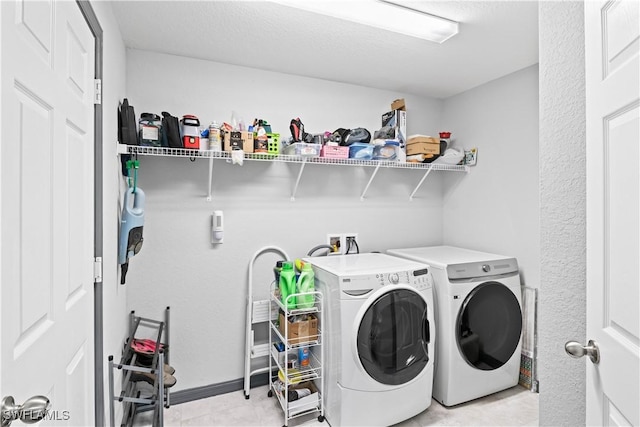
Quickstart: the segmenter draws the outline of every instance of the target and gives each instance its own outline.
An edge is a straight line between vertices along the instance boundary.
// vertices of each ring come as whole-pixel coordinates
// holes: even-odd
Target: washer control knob
[[[490,265],[486,264],[482,265],[482,271],[487,272],[489,272],[491,268]]]
[[[389,275],[389,279],[392,284],[398,284],[399,282],[399,275],[396,273],[392,273]]]

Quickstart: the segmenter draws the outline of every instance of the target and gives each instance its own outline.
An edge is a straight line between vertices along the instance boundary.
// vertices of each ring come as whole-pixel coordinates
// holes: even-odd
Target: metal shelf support
[[[295,183],[292,191],[291,200],[292,202],[295,201],[295,197],[299,184],[300,180],[306,164],[307,164],[306,157],[304,157]]]
[[[362,193],[360,199],[362,201],[364,201],[365,195],[368,190],[370,185],[377,173],[379,169],[381,164],[379,162],[371,176]]]
[[[426,171],[424,175],[417,185],[413,192],[411,194],[409,198],[410,201],[414,201],[413,200],[415,194],[423,183],[432,170],[432,167],[429,167]]]
[[[212,200],[212,193],[213,173],[213,166],[214,160],[213,162],[213,157],[209,157],[209,171],[208,190],[208,194],[206,200],[209,202],[213,201]]]

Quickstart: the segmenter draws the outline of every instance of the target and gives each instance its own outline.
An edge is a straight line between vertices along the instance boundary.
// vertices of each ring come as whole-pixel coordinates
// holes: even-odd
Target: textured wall
[[[585,425],[585,359],[575,360],[564,354],[564,343],[569,340],[584,341],[586,332],[585,245],[585,149],[584,5],[580,2],[544,2],[539,3],[540,71],[540,191],[541,271],[539,333],[540,426],[568,426]]]

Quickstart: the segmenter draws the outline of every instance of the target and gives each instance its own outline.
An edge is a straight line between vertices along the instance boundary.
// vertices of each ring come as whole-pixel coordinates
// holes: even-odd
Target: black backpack
[[[167,112],[162,112],[162,145],[166,147],[177,148],[183,148],[183,142],[180,134],[179,121],[177,117],[171,115]]]
[[[138,140],[138,136],[135,112],[133,106],[129,105],[128,99],[126,97],[118,107],[118,141],[120,144],[133,145],[139,145]]]
[[[357,128],[351,129],[339,128],[333,132],[332,136],[334,140],[338,142],[342,146],[348,146],[354,143],[369,143],[371,139],[371,136],[368,130],[364,128]]]

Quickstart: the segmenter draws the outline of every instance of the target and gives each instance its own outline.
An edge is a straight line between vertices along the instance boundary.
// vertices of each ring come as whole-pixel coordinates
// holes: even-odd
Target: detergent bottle
[[[315,291],[315,279],[314,272],[310,263],[304,263],[298,281],[298,287],[297,304],[298,308],[312,308],[315,302],[315,295],[311,293]]]
[[[296,290],[295,288],[296,286],[295,273],[292,262],[286,262],[282,263],[282,270],[280,271],[279,286],[281,297],[283,303],[287,309],[296,309],[296,304],[295,297],[288,298],[289,295],[295,294]]]

